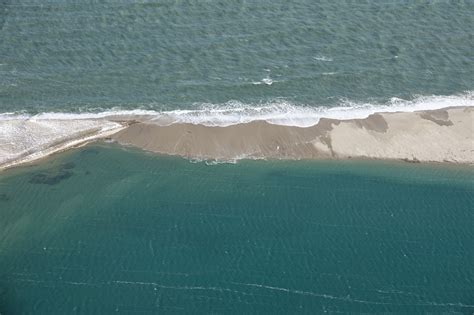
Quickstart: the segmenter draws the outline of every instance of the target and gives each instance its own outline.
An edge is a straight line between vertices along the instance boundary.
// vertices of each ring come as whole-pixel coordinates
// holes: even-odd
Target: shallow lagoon
[[[56,155],[35,165],[6,171],[0,174],[0,313],[106,313],[114,311],[139,312],[280,312],[423,312],[473,312],[474,258],[473,170],[469,167],[365,161],[241,161],[236,164],[207,165],[203,162],[193,163],[180,158],[164,157],[113,145],[97,144]]]

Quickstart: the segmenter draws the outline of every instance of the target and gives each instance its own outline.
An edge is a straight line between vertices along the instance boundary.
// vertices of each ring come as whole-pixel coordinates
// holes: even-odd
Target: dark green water
[[[119,311],[123,313],[249,313],[394,312],[399,313],[440,312],[469,314],[474,311],[474,209],[473,168],[377,162],[320,162],[242,161],[236,164],[205,165],[176,158],[160,157],[138,151],[107,145],[93,145],[56,156],[35,166],[10,170],[0,174],[0,314],[66,314],[70,313],[103,314]]]

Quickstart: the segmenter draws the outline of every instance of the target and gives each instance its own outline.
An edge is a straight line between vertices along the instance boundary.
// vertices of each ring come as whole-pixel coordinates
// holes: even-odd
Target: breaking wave
[[[99,112],[71,113],[50,112],[32,115],[17,113],[0,113],[0,120],[24,119],[33,120],[65,120],[88,119],[132,119],[136,117],[145,117],[160,125],[167,125],[179,123],[201,124],[208,126],[227,126],[237,124],[247,123],[258,120],[281,125],[307,127],[318,123],[320,118],[346,119],[363,118],[377,112],[410,112],[422,110],[430,110],[456,106],[474,106],[474,91],[469,91],[459,95],[445,96],[420,96],[410,100],[405,100],[398,98],[393,98],[388,102],[383,104],[342,101],[338,107],[319,107],[298,105],[285,101],[276,101],[257,105],[247,104],[237,101],[232,101],[222,104],[199,104],[193,109],[165,111],[143,110],[139,109],[131,110],[113,109]]]

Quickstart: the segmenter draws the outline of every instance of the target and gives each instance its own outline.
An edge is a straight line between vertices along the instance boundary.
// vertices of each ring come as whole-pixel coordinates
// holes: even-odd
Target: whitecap
[[[262,83],[266,84],[267,85],[272,85],[274,81],[269,77],[265,77],[267,78],[262,79]]]
[[[268,85],[272,85],[275,81],[268,76],[259,81],[252,81],[252,84],[255,85],[261,85],[263,84]]]
[[[332,62],[333,60],[332,58],[324,56],[317,56],[313,57],[314,60],[328,62]]]

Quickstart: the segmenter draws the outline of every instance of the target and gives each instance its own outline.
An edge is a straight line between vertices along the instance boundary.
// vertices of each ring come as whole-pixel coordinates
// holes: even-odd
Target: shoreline
[[[9,124],[9,133],[0,138],[0,171],[38,160],[56,153],[103,139],[110,139],[122,145],[132,146],[160,154],[179,156],[192,160],[205,160],[219,162],[231,162],[243,159],[320,160],[332,159],[396,160],[414,163],[429,162],[464,164],[474,164],[474,107],[463,106],[431,110],[408,112],[375,113],[361,119],[337,119],[321,118],[317,124],[309,127],[300,127],[274,124],[260,120],[226,126],[210,126],[187,123],[178,123],[167,125],[161,125],[146,115],[110,116],[98,119],[50,120],[18,119],[2,120],[0,124]],[[74,130],[68,134],[63,134],[64,130]]]

